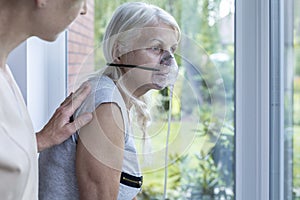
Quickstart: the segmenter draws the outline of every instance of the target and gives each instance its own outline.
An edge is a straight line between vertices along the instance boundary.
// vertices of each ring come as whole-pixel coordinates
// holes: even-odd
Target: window
[[[294,200],[299,199],[299,161],[298,117],[297,86],[298,72],[298,39],[299,13],[297,9],[300,5],[298,1],[242,1],[236,0],[236,105],[236,199],[250,200],[255,199],[286,200]]]
[[[298,90],[299,62],[299,58],[298,54],[299,48],[299,11],[296,9],[300,6],[298,1],[286,0],[288,1],[276,1],[271,4],[271,15],[273,19],[273,23],[271,23],[271,66],[271,95],[273,111],[271,114],[271,130],[270,134],[271,138],[271,158],[270,162],[271,166],[270,183],[270,198],[275,199],[295,200],[300,198],[299,187],[299,147],[299,111],[298,109],[299,105],[298,98],[299,94]]]

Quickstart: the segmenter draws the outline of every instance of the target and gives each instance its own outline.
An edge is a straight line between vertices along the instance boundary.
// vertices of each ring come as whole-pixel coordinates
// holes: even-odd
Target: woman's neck
[[[126,81],[124,81],[120,83],[117,83],[117,87],[118,87],[121,94],[128,110],[130,110],[133,104],[132,101],[132,97],[137,98],[138,98],[145,94],[145,93],[149,90],[142,87],[133,90]],[[126,93],[125,91],[126,89]]]
[[[128,94],[129,91],[125,92],[124,89],[124,84],[123,86],[119,86],[121,85],[117,83],[118,84],[116,84],[121,94],[126,106],[127,110],[130,110],[133,104],[132,104],[130,96],[133,94],[130,93]]]
[[[0,7],[0,27],[5,27],[0,29],[0,65],[1,69],[5,69],[7,58],[10,52],[15,48],[22,42],[28,38],[29,36],[30,35],[26,33],[26,24],[24,24],[24,13],[20,12],[16,12],[21,10],[19,9],[13,9],[8,5],[4,4],[3,7]],[[28,23],[27,26],[29,25]]]

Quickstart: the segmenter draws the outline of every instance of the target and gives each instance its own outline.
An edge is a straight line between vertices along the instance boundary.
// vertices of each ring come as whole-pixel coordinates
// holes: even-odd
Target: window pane
[[[293,114],[292,116],[293,110],[293,67],[294,69],[293,62],[294,57],[293,40],[293,18],[294,18],[292,10],[293,9],[292,5],[292,1],[289,0],[285,2],[285,44],[285,49],[284,53],[285,57],[285,66],[288,66],[284,70],[285,74],[284,78],[285,88],[284,96],[285,106],[285,114],[284,125],[285,135],[284,144],[285,148],[284,153],[284,173],[285,177],[284,192],[285,199],[290,200],[294,198],[292,197],[293,191],[292,183],[293,177],[293,135]]]
[[[300,55],[300,10],[299,12],[300,5],[300,1],[295,1],[289,0],[285,2],[285,75],[285,178],[285,195],[287,199],[299,200],[300,198],[300,135]]]
[[[179,75],[173,90],[171,132],[169,146],[168,186],[167,195],[169,199],[234,199],[234,85],[234,0],[155,0],[146,2],[150,2],[164,9],[174,16],[182,31],[182,39],[175,56],[179,66]],[[141,159],[144,178],[143,189],[138,199],[162,199],[164,188],[164,155],[168,116],[170,102],[168,97],[171,91],[165,90],[150,93],[151,100],[150,109],[153,121],[148,130],[152,143],[152,151],[161,152],[150,164]],[[121,0],[95,0],[95,45],[101,47],[101,42],[106,25],[116,7],[127,1]],[[101,68],[106,64],[101,49],[97,48],[95,54],[95,65],[97,69]],[[142,153],[142,145],[137,142],[138,151]]]
[[[285,199],[289,200],[291,199],[295,200],[300,199],[300,156],[300,116],[300,56],[299,58],[300,52],[300,14],[299,10],[300,6],[299,1],[287,0],[289,1],[285,1],[285,70],[284,68],[285,75],[285,116],[284,120],[285,126],[285,151],[284,155],[285,167]]]
[[[300,199],[300,10],[299,12],[300,5],[300,1],[295,1],[294,10],[294,35],[293,42],[294,50],[293,57],[291,57],[291,58],[294,63],[293,69],[294,75],[294,80],[293,78],[294,83],[293,90],[294,90],[293,99],[294,104],[293,105],[293,119],[294,117],[293,123],[294,127],[293,142],[293,193],[295,198],[293,199],[298,200]]]

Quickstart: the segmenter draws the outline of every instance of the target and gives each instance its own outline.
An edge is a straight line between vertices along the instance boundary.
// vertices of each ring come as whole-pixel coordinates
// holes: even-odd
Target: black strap
[[[140,177],[133,176],[129,174],[122,172],[121,174],[120,183],[130,187],[140,188],[141,187],[143,182],[143,178],[142,176]]]
[[[160,71],[159,69],[150,67],[142,66],[135,65],[125,64],[108,63],[107,63],[107,66],[121,67],[132,68],[137,68],[145,70],[154,71]]]

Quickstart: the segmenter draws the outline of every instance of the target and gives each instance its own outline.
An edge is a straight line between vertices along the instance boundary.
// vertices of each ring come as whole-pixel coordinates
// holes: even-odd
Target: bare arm
[[[89,84],[83,84],[75,93],[68,96],[65,100],[55,112],[49,121],[41,131],[36,134],[38,150],[38,153],[42,151],[53,146],[61,143],[71,136],[75,131],[79,129],[91,121],[92,117],[92,113],[86,113],[78,117],[75,121],[70,123],[70,118],[74,113],[77,108],[81,105],[90,92],[91,88]]]
[[[122,169],[124,145],[124,126],[121,112],[118,106],[112,103],[102,104],[98,107],[91,123],[81,129],[79,142],[77,146],[76,163],[76,171],[80,195],[80,199],[89,200],[98,200],[117,199],[119,189],[121,170]]]

